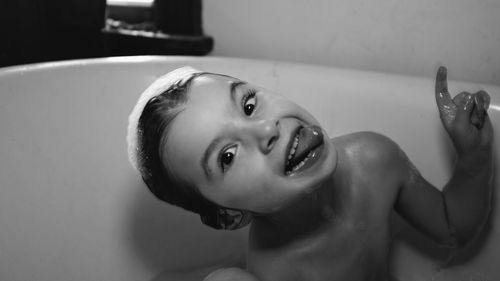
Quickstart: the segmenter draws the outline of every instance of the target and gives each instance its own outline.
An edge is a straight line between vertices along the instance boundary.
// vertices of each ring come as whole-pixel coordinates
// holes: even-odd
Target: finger
[[[478,91],[474,96],[474,107],[471,116],[471,122],[476,128],[481,129],[483,126],[487,113],[487,109],[489,106],[489,96],[486,92],[482,91]]]
[[[482,129],[481,128],[480,132],[482,139],[482,145],[490,145],[493,139],[493,129],[490,118],[486,114],[484,121]]]
[[[435,96],[439,111],[443,120],[447,123],[451,122],[455,114],[456,107],[452,100],[448,91],[447,78],[447,69],[442,66],[438,70],[436,75],[435,88]]]
[[[451,102],[451,98],[448,90],[447,77],[447,71],[446,67],[442,66],[438,69],[436,76],[435,87],[435,93],[438,104],[439,105],[443,103],[446,104],[450,104]]]
[[[455,105],[457,109],[452,115],[452,116],[454,120],[459,113],[460,109],[462,112],[468,108],[465,108],[467,104],[467,101],[471,99],[471,94],[468,92],[464,91],[456,95],[452,100],[453,104]]]
[[[472,95],[468,92],[466,91],[463,91],[456,95],[452,100],[453,104],[457,105],[458,106],[464,106],[466,101],[467,96],[468,96]]]
[[[490,103],[490,95],[485,91],[481,90],[477,92],[476,95],[479,101],[481,101],[485,110],[487,111],[489,107]]]
[[[466,126],[466,127],[470,126],[472,113],[475,107],[474,99],[474,95],[471,94],[466,92],[463,92],[458,95],[454,98],[454,102],[456,100],[457,109],[456,118],[456,119],[458,126]]]

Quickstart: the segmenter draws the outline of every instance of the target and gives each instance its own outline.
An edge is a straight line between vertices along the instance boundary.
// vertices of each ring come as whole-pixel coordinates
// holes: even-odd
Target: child
[[[130,160],[139,171],[150,190],[160,199],[199,214],[203,223],[218,229],[237,229],[251,223],[246,269],[229,268],[216,271],[206,277],[206,281],[229,280],[308,280],[388,280],[388,255],[390,243],[390,214],[394,210],[410,223],[442,245],[451,248],[464,247],[480,232],[490,212],[493,174],[492,144],[493,130],[486,111],[490,103],[487,92],[461,93],[451,99],[447,89],[446,70],[443,66],[437,72],[435,96],[442,122],[452,140],[458,155],[453,175],[441,192],[424,179],[397,145],[387,137],[371,132],[360,132],[330,139],[317,121],[307,111],[283,97],[233,77],[199,71],[187,66],[173,71],[158,79],[143,93],[129,118],[128,139]]]

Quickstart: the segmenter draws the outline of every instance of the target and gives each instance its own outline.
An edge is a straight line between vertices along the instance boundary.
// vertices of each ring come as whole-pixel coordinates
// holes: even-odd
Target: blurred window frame
[[[124,6],[143,7],[152,7],[154,0],[107,0],[107,5],[114,6]]]
[[[121,21],[129,23],[140,23],[145,22],[152,21],[152,14],[153,4],[154,0],[106,0],[106,19],[109,19]]]

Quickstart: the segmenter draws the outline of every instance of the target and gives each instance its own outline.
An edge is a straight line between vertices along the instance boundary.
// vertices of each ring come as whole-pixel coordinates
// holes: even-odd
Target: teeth
[[[310,151],[304,160],[303,159],[300,163],[293,167],[291,171],[286,171],[286,175],[290,175],[291,173],[296,171],[302,167],[309,159],[309,158],[313,156],[313,151]]]
[[[288,164],[290,159],[292,158],[295,153],[297,147],[299,142],[299,135],[297,134],[294,139],[294,141],[292,147],[288,156],[287,163]]]

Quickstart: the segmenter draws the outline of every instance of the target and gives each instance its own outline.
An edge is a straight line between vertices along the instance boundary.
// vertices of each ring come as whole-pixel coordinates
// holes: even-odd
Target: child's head
[[[216,227],[222,223],[222,227],[231,228],[234,218],[224,218],[228,211],[240,215],[241,223],[238,227],[248,222],[248,214],[266,214],[278,211],[316,188],[330,176],[336,166],[336,153],[318,123],[307,111],[285,98],[261,88],[229,76],[198,71],[191,68],[181,68],[164,76],[154,83],[144,92],[129,119],[129,151],[132,161],[141,173],[150,190],[160,199],[198,213],[206,224]],[[240,213],[234,210],[244,210]]]

